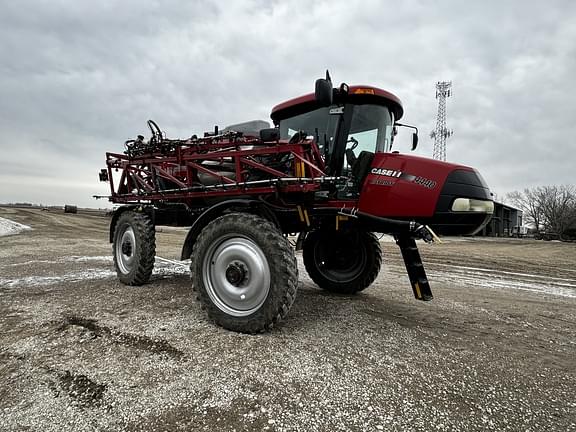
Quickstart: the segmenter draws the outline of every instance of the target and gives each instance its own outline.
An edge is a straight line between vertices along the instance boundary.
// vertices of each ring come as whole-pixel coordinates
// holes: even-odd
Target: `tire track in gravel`
[[[176,359],[183,359],[184,353],[170,344],[166,340],[158,338],[154,339],[147,336],[122,332],[115,330],[103,325],[98,324],[96,320],[86,318],[74,315],[65,316],[63,323],[58,329],[63,330],[71,326],[76,326],[81,327],[89,331],[94,338],[102,337],[110,340],[115,343],[129,347],[147,351],[154,354],[165,354]]]

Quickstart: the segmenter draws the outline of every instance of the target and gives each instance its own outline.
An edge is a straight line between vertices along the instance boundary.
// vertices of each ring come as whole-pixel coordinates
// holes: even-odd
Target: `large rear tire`
[[[269,330],[287,315],[295,299],[298,280],[297,265],[293,250],[287,240],[272,223],[256,215],[240,213],[230,213],[215,219],[202,230],[194,245],[191,257],[191,274],[193,285],[206,309],[210,318],[219,325],[230,330],[246,333],[255,333]]]
[[[155,229],[150,217],[145,214],[132,211],[125,211],[118,219],[114,230],[113,243],[113,248],[114,264],[119,280],[126,285],[142,285],[149,281],[154,266],[155,252]]]
[[[303,245],[303,261],[308,274],[315,283],[321,288],[331,292],[343,294],[353,294],[368,288],[376,278],[381,268],[382,254],[379,242],[373,233],[355,230],[343,231],[336,231],[319,230],[308,233]]]

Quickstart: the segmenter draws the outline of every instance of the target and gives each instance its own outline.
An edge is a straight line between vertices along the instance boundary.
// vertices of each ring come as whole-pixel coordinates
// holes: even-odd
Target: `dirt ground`
[[[20,234],[0,238],[0,430],[11,430],[244,431],[363,431],[367,430],[454,431],[570,431],[576,427],[576,244],[510,239],[448,239],[441,245],[420,245],[436,300],[422,304],[413,298],[398,249],[388,237],[383,237],[384,267],[375,285],[352,297],[328,294],[314,286],[301,265],[298,297],[285,322],[271,333],[254,336],[232,333],[212,324],[192,295],[186,264],[177,262],[185,230],[163,227],[157,235],[158,256],[152,282],[142,287],[123,287],[114,276],[106,217],[45,211],[1,208],[0,216],[34,228]]]

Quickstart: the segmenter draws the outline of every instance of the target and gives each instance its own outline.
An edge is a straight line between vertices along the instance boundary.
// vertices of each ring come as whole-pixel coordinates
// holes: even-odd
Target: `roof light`
[[[354,90],[354,94],[375,94],[374,89],[368,88],[358,88]]]

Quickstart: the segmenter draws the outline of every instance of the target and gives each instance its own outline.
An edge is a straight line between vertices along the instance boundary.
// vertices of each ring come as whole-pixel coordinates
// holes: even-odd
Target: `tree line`
[[[537,233],[546,232],[556,234],[560,240],[576,239],[576,185],[555,185],[553,186],[542,186],[531,188],[527,188],[522,191],[515,191],[508,194],[506,198],[522,211],[525,217],[525,220],[533,225]]]

